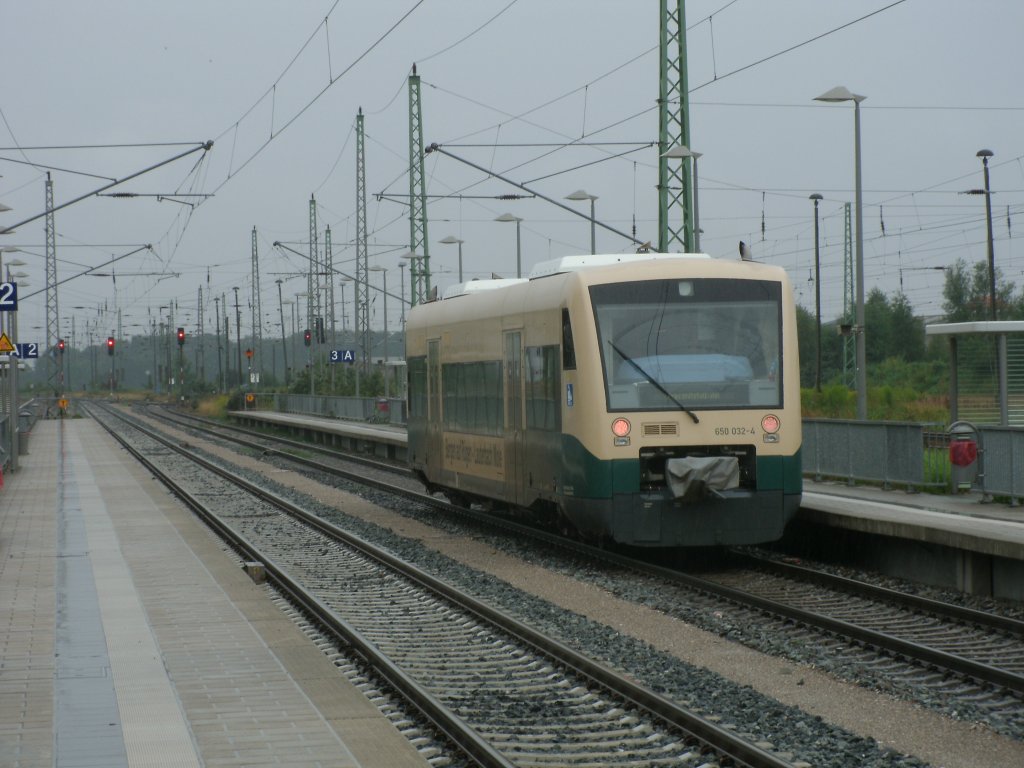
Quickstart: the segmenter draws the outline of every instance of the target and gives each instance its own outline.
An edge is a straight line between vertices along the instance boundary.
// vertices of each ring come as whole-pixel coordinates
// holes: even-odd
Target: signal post
[[[110,396],[113,397],[115,388],[115,337],[112,335],[107,338],[106,344],[108,353],[110,360],[110,365],[109,384]]]
[[[177,327],[177,341],[179,349],[179,378],[180,398],[181,402],[185,400],[184,361],[183,351],[186,335],[183,327]]]

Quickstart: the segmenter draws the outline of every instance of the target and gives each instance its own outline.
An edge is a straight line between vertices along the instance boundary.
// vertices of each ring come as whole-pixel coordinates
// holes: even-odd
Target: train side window
[[[576,358],[571,323],[568,308],[562,308],[562,366],[564,370],[576,370]]]
[[[427,415],[427,368],[425,356],[410,357],[407,362],[409,415],[411,418],[426,419]]]
[[[526,347],[526,424],[528,429],[535,429],[557,431],[561,430],[560,389],[560,372],[558,366],[558,348],[554,345],[540,347]]]

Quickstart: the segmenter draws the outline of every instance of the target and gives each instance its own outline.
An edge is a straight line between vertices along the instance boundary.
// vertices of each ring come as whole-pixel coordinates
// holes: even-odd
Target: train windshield
[[[597,326],[609,410],[685,410],[782,407],[781,328],[781,283],[770,281],[688,278],[642,281],[591,286],[590,291]]]

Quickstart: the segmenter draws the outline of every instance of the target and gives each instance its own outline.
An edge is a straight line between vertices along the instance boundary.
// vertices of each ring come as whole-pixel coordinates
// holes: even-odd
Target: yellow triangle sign
[[[0,353],[10,353],[15,351],[15,347],[10,340],[5,331],[4,333],[0,333]]]

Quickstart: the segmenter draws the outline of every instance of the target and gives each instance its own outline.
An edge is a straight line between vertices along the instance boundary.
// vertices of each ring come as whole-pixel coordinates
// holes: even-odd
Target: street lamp
[[[521,261],[521,232],[520,228],[522,219],[509,213],[505,213],[493,219],[498,222],[515,222],[516,226],[516,259],[517,271],[516,273],[518,278],[522,278]]]
[[[8,403],[9,407],[8,420],[8,433],[9,465],[11,471],[16,471],[18,467],[19,436],[17,430],[19,408],[18,399],[18,362],[20,358],[8,356]],[[6,265],[6,281],[11,283],[11,267],[25,266],[26,262],[16,258],[0,266],[0,273]],[[10,313],[10,341],[17,345],[17,312]],[[2,247],[0,251],[0,259],[3,253],[19,252],[17,247]],[[28,277],[25,272],[16,272],[13,276],[19,278]],[[5,206],[6,211],[10,209]]]
[[[16,247],[5,246],[0,248],[0,280],[2,280],[3,274],[3,254],[17,252],[21,250]],[[3,331],[5,327],[4,320],[6,313],[0,313],[0,331]],[[4,208],[0,208],[0,213],[4,210],[10,210],[10,208],[4,206]]]
[[[349,279],[340,279],[338,284],[340,289],[341,299],[341,309],[342,331],[343,334],[347,334],[347,313],[345,295],[345,288],[348,283],[353,282]]]
[[[401,322],[403,334],[405,329],[405,309],[404,286],[404,270],[406,266],[404,262],[399,262],[400,276],[400,294]]]
[[[306,352],[306,369],[310,379],[310,395],[315,395],[314,384],[312,348],[307,341]],[[307,320],[311,317],[310,310],[310,302],[313,301],[311,293],[307,291],[295,293],[297,299],[301,298],[305,300],[306,312],[305,316]],[[303,333],[311,332],[313,329],[307,327]],[[296,357],[296,366],[298,361]],[[299,317],[303,317],[300,313]]]
[[[400,256],[401,259],[410,261],[410,302],[411,306],[415,306],[417,299],[415,288],[415,283],[418,272],[418,261],[422,259],[422,256],[411,250]]]
[[[833,103],[854,101],[855,125],[854,135],[855,145],[855,222],[856,318],[856,365],[857,419],[867,420],[866,361],[866,340],[864,310],[864,276],[863,231],[860,120],[859,104],[867,97],[850,92],[845,86],[838,86],[813,99],[819,101]]]
[[[458,279],[459,283],[463,283],[463,271],[462,248],[463,240],[450,235],[438,241],[442,244],[458,244]]]
[[[813,193],[808,197],[813,201],[814,209],[815,266],[815,293],[816,315],[816,367],[815,388],[817,392],[821,393],[821,311],[820,288],[820,262],[819,239],[819,218],[818,213],[819,203],[824,197],[818,193]]]
[[[994,155],[993,151],[986,149],[977,151],[976,156],[982,158],[984,173],[984,190],[971,190],[970,194],[984,194],[986,205],[987,235],[987,251],[990,291],[991,317],[993,321],[997,320],[996,287],[994,260],[994,249],[991,202],[991,193],[990,189],[988,159]]]
[[[376,265],[369,268],[369,271],[379,272],[383,273],[383,300],[384,322],[384,363],[387,364],[388,360],[388,328],[387,305],[387,269],[382,266]]]
[[[288,363],[287,343],[283,307],[284,305],[282,291],[283,280],[279,278],[274,281],[277,284],[279,297],[279,310],[281,329],[282,344],[284,371],[284,379],[286,387],[290,383],[290,379]]]
[[[595,207],[595,202],[598,196],[589,194],[585,190],[581,189],[566,196],[565,199],[576,201],[590,200],[591,245],[591,254],[596,254],[596,230]]]
[[[662,157],[669,158],[676,158],[680,159],[688,157],[692,159],[693,181],[694,235],[693,239],[695,252],[700,253],[700,230],[698,196],[698,181],[697,162],[698,158],[702,156],[702,153],[693,151],[684,145],[675,145],[664,153],[663,152]]]

